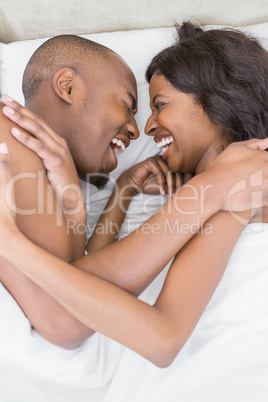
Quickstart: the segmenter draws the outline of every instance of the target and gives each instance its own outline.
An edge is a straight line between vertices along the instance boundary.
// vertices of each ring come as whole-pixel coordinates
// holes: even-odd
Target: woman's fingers
[[[7,104],[3,108],[3,113],[20,127],[12,127],[11,132],[14,137],[21,143],[37,154],[41,158],[48,173],[48,178],[53,188],[58,184],[59,184],[63,187],[67,185],[75,184],[79,184],[79,180],[75,166],[66,141],[55,133],[44,121],[28,109],[22,106],[17,102],[5,95],[2,100]]]
[[[46,168],[51,168],[51,165],[55,162],[55,158],[59,159],[58,158],[58,155],[54,152],[50,150],[50,147],[43,142],[33,137],[26,132],[22,130],[20,130],[16,127],[13,127],[11,130],[12,135],[21,143],[23,144],[36,153],[43,161]],[[46,161],[49,161],[50,166],[47,166]],[[53,147],[54,149],[54,144],[52,141]]]
[[[253,149],[259,150],[263,150],[267,151],[268,145],[268,138],[264,138],[266,139],[253,139],[242,142],[247,146]]]
[[[7,106],[3,107],[3,113],[22,128],[14,127],[11,130],[12,135],[20,142],[36,153],[41,158],[42,158],[46,168],[49,169],[56,164],[58,164],[59,159],[65,158],[68,153],[68,147],[66,141],[55,133],[51,128],[36,115],[28,109],[22,106],[17,102],[5,95],[3,99]]]
[[[49,146],[53,146],[53,143],[56,141],[51,136],[50,132],[45,129],[44,125],[24,115],[19,112],[12,109],[7,106],[6,105],[3,109],[3,113],[23,129],[34,135],[37,139],[41,140],[41,141]],[[27,143],[24,144],[27,145]],[[26,132],[25,135],[26,137]]]
[[[3,113],[11,120],[17,124],[22,128],[28,131],[36,137],[45,142],[47,141],[51,141],[51,138],[60,144],[64,146],[64,140],[57,134],[38,116],[34,113],[14,100],[10,100],[11,98],[6,95],[3,96],[3,102],[7,105],[3,107]]]
[[[40,121],[41,119],[41,118],[29,109],[23,106],[18,102],[13,99],[7,95],[3,95],[3,103],[16,112],[18,112],[22,115],[36,121]],[[12,114],[12,111],[10,111],[10,114]],[[14,115],[17,116],[19,115]]]
[[[33,118],[33,116],[35,116],[33,112],[32,112],[28,109],[24,107],[18,102],[13,99],[9,96],[7,95],[3,95],[2,100],[5,104],[16,111],[19,111],[26,116]],[[24,108],[24,112],[23,110]]]
[[[68,146],[65,140],[59,136],[44,122],[33,113],[26,108],[22,106],[17,102],[12,100],[8,97],[4,95],[4,100],[8,106],[3,107],[3,113],[22,128],[14,127],[11,130],[12,135],[21,143],[36,153],[42,160],[44,165],[48,172],[51,172],[55,182],[63,180],[64,183],[71,178],[77,183],[78,178]],[[8,105],[12,104],[12,108]],[[68,174],[64,174],[65,170]]]

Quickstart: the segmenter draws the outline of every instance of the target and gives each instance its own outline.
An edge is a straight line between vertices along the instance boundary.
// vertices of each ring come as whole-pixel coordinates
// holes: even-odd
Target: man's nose
[[[145,134],[149,136],[154,136],[157,128],[158,127],[158,123],[157,123],[152,115],[148,118],[148,119],[145,126]]]
[[[127,123],[126,128],[130,136],[130,139],[133,140],[137,139],[138,138],[140,134],[137,124],[137,123],[133,116],[133,119],[129,122]]]

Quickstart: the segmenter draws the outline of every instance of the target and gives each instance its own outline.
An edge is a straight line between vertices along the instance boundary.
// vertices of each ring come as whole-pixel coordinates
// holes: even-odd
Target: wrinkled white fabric
[[[161,369],[156,367],[130,350],[125,349],[121,361],[104,402],[146,402],[150,401],[159,402],[233,402],[237,401],[250,402],[266,402],[268,398],[268,249],[268,224],[250,224],[243,232],[234,250],[224,275],[209,304],[193,333],[178,356],[169,368]]]

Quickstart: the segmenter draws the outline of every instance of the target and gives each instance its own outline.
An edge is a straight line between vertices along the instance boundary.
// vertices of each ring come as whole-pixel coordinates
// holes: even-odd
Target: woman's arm
[[[165,367],[170,364],[192,332],[221,278],[233,248],[242,230],[243,226],[228,213],[221,212],[212,217],[206,226],[207,230],[195,236],[183,249],[174,260],[167,277],[162,291],[154,306],[150,306],[115,286],[93,276],[76,269],[35,246],[18,232],[8,236],[9,240],[16,243],[16,253],[12,259],[16,266],[54,297],[70,312],[86,325],[114,339],[137,352],[160,367]],[[36,266],[36,259],[38,259],[38,270]]]

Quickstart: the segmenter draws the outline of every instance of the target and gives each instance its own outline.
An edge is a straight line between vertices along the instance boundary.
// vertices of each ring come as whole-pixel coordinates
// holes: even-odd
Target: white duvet
[[[159,369],[129,350],[125,350],[105,401],[136,402],[178,402],[264,402],[268,401],[268,224],[250,224],[243,232],[234,250],[223,278],[192,335],[173,364],[168,369]]]
[[[243,232],[234,250],[223,278],[191,337],[173,364],[168,369],[159,369],[133,352],[98,334],[86,342],[84,346],[74,351],[65,351],[48,343],[32,330],[28,322],[14,301],[4,288],[0,288],[0,318],[1,322],[0,341],[0,402],[82,402],[86,401],[101,402],[223,402],[267,402],[268,396],[268,224],[250,224]],[[140,297],[150,303],[155,300],[165,277],[166,269]]]

